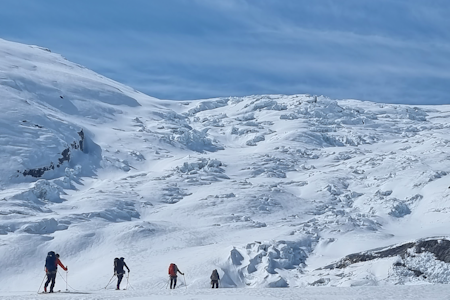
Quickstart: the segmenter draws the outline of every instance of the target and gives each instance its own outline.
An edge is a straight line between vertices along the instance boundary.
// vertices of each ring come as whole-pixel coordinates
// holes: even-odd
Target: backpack
[[[175,264],[171,263],[169,267],[169,268],[168,272],[170,276],[176,276],[177,274],[177,266]]]
[[[219,280],[219,275],[217,270],[213,270],[212,274],[211,275],[210,279],[215,281],[218,280]]]
[[[123,263],[119,258],[115,258],[114,261],[114,270],[117,271],[123,271]]]
[[[56,271],[57,267],[57,260],[55,252],[51,251],[49,251],[47,256],[46,259],[45,268],[46,268],[48,272],[52,272]]]

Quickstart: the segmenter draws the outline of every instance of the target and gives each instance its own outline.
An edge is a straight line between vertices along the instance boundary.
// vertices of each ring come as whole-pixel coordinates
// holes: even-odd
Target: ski
[[[56,290],[58,291],[48,292],[44,292],[46,291],[39,292],[39,294],[50,294],[57,293],[61,293],[61,290]]]

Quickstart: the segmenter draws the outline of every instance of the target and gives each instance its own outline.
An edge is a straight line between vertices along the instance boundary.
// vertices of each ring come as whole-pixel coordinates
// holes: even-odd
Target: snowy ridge
[[[189,288],[208,288],[210,271],[218,268],[222,287],[301,287],[315,285],[343,286],[404,284],[413,282],[446,283],[450,273],[446,262],[439,261],[429,252],[405,258],[404,263],[419,270],[432,265],[434,271],[425,277],[407,271],[391,272],[399,257],[367,261],[339,270],[318,270],[353,253],[434,236],[447,236],[450,162],[448,158],[450,106],[390,105],[352,100],[333,100],[322,96],[300,95],[269,95],[186,101],[169,101],[152,98],[92,72],[44,49],[0,40],[0,97],[2,104],[0,123],[0,217],[0,262],[5,271],[0,276],[3,290],[30,290],[19,282],[38,287],[43,275],[43,261],[47,252],[53,250],[61,254],[62,261],[69,266],[72,285],[83,291],[102,289],[112,274],[112,258],[124,256],[132,271],[133,285],[137,290],[163,289],[167,281],[167,266],[174,261],[186,275]]]

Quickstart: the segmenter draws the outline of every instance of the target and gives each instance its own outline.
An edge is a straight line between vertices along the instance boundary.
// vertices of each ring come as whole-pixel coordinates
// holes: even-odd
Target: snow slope
[[[333,100],[322,96],[300,95],[265,95],[186,101],[166,101],[150,97],[68,61],[46,49],[0,40],[0,166],[0,233],[1,291],[37,291],[44,275],[43,268],[46,252],[55,250],[69,267],[71,291],[102,291],[113,274],[113,258],[124,256],[131,270],[131,279],[137,300],[148,291],[164,290],[167,283],[167,266],[174,261],[186,275],[179,284],[194,290],[209,288],[209,277],[213,269],[219,269],[223,288],[386,285],[450,282],[450,272],[447,265],[428,253],[408,256],[408,264],[421,268],[433,268],[435,276],[419,277],[392,267],[403,258],[394,257],[363,262],[338,271],[321,269],[349,254],[435,236],[446,239],[449,222],[449,134],[450,106],[421,106],[391,105],[351,100]],[[63,289],[65,276],[57,277],[57,289]],[[258,291],[247,298],[260,296]]]
[[[142,300],[154,299],[205,300],[211,299],[222,300],[270,300],[276,299],[295,300],[299,299],[310,300],[327,300],[334,299],[357,300],[363,299],[374,300],[385,300],[408,299],[414,300],[429,299],[439,300],[442,299],[448,299],[448,295],[450,291],[448,285],[418,285],[414,286],[403,286],[371,287],[335,288],[302,288],[280,289],[188,289],[183,288],[176,290],[154,290],[136,291],[132,290],[122,291],[105,291],[73,292],[67,293],[63,292],[52,295],[48,295],[49,298],[60,300],[82,300],[89,299],[102,300],[119,299]],[[0,299],[15,299],[34,300],[46,298],[46,295],[37,295],[30,292],[16,292],[12,293],[5,292],[0,295]]]

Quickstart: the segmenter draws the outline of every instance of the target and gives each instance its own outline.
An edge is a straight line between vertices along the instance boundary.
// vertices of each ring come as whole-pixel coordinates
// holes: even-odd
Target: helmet
[[[124,257],[121,257],[120,260],[124,260]]]

